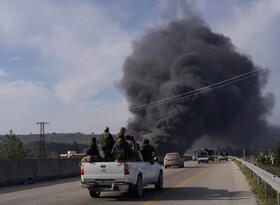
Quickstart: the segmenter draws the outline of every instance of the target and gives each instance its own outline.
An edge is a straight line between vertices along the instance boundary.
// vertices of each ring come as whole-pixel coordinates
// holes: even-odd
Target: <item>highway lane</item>
[[[218,162],[206,164],[200,164],[190,161],[185,163],[185,168],[176,168],[164,169],[164,190],[156,191],[152,185],[144,188],[144,196],[141,198],[133,198],[124,193],[115,192],[105,193],[101,193],[101,197],[96,199],[90,197],[87,190],[80,187],[79,182],[79,178],[73,178],[47,182],[37,183],[33,185],[12,186],[0,189],[0,205],[13,204],[26,204],[30,205],[35,204],[93,204],[143,204],[147,205],[152,204],[237,204],[256,204],[256,201],[245,178],[237,166],[232,162]]]

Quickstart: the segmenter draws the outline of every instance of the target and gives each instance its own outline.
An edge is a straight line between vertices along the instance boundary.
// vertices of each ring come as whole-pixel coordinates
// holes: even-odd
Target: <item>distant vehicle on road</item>
[[[198,163],[204,162],[205,163],[209,163],[208,154],[206,151],[202,151],[198,153],[198,155],[197,159]]]
[[[192,161],[197,161],[197,156],[198,155],[194,154],[192,156]]]
[[[228,153],[226,152],[221,152],[218,158],[219,161],[224,160],[228,161]]]
[[[208,154],[208,157],[209,161],[214,161],[215,157],[215,150],[213,149],[208,149],[206,150]]]
[[[198,153],[202,151],[201,149],[195,149],[193,150],[192,161],[197,161],[197,157]]]
[[[180,155],[179,153],[167,153],[164,159],[164,167],[167,168],[173,166],[178,166],[179,168],[183,168],[184,166],[184,160]]]
[[[68,151],[67,154],[60,154],[60,158],[81,158],[85,156],[85,153],[76,153],[76,151]]]
[[[138,197],[141,197],[143,194],[143,187],[151,184],[155,184],[155,189],[160,190],[163,186],[163,172],[160,165],[157,163],[144,162],[141,154],[139,151],[139,156],[137,162],[124,162],[120,163],[116,162],[88,162],[82,163],[81,168],[81,186],[88,189],[91,197],[95,198],[99,197],[101,192],[123,191],[127,191],[134,194]]]

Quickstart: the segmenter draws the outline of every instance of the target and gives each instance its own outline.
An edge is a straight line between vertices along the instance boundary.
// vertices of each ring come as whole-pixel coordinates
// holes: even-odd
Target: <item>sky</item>
[[[105,126],[109,126],[111,133],[117,133],[120,127],[125,126],[131,116],[128,110],[128,105],[124,96],[117,86],[123,75],[122,69],[125,58],[131,53],[133,43],[144,34],[146,29],[157,27],[175,16],[169,12],[169,2],[165,0],[127,0],[111,1],[83,0],[79,1],[71,0],[30,0],[26,1],[6,0],[1,0],[0,5],[0,135],[8,133],[11,128],[17,134],[39,133],[39,126],[35,123],[41,121],[51,122],[45,128],[47,133],[55,132],[60,133],[81,132],[86,134],[103,132]],[[213,31],[228,36],[239,51],[249,56],[257,65],[270,70],[268,81],[263,93],[272,92],[275,97],[275,104],[272,115],[267,120],[272,125],[280,125],[280,92],[278,88],[279,84],[280,24],[280,0],[274,0],[188,0],[189,4],[198,12]]]

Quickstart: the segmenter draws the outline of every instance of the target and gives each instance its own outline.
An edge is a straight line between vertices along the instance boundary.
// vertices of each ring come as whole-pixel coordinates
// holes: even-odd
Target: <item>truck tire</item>
[[[163,187],[163,175],[162,171],[160,171],[157,183],[155,185],[155,189],[157,190],[161,190]]]
[[[143,193],[143,188],[142,175],[138,175],[137,183],[136,184],[135,189],[135,193],[136,197],[142,197]]]
[[[93,191],[89,190],[89,193],[92,198],[99,198],[100,197],[100,193],[102,192],[98,191],[100,192],[96,191]]]

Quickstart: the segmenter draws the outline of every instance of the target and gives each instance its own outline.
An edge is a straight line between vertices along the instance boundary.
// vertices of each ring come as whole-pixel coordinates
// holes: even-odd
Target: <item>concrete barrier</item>
[[[16,184],[27,183],[46,180],[51,179],[68,177],[73,176],[77,176],[80,174],[80,170],[79,163],[81,159],[79,158],[66,158],[64,159],[35,159],[13,160],[0,160],[0,186]]]

